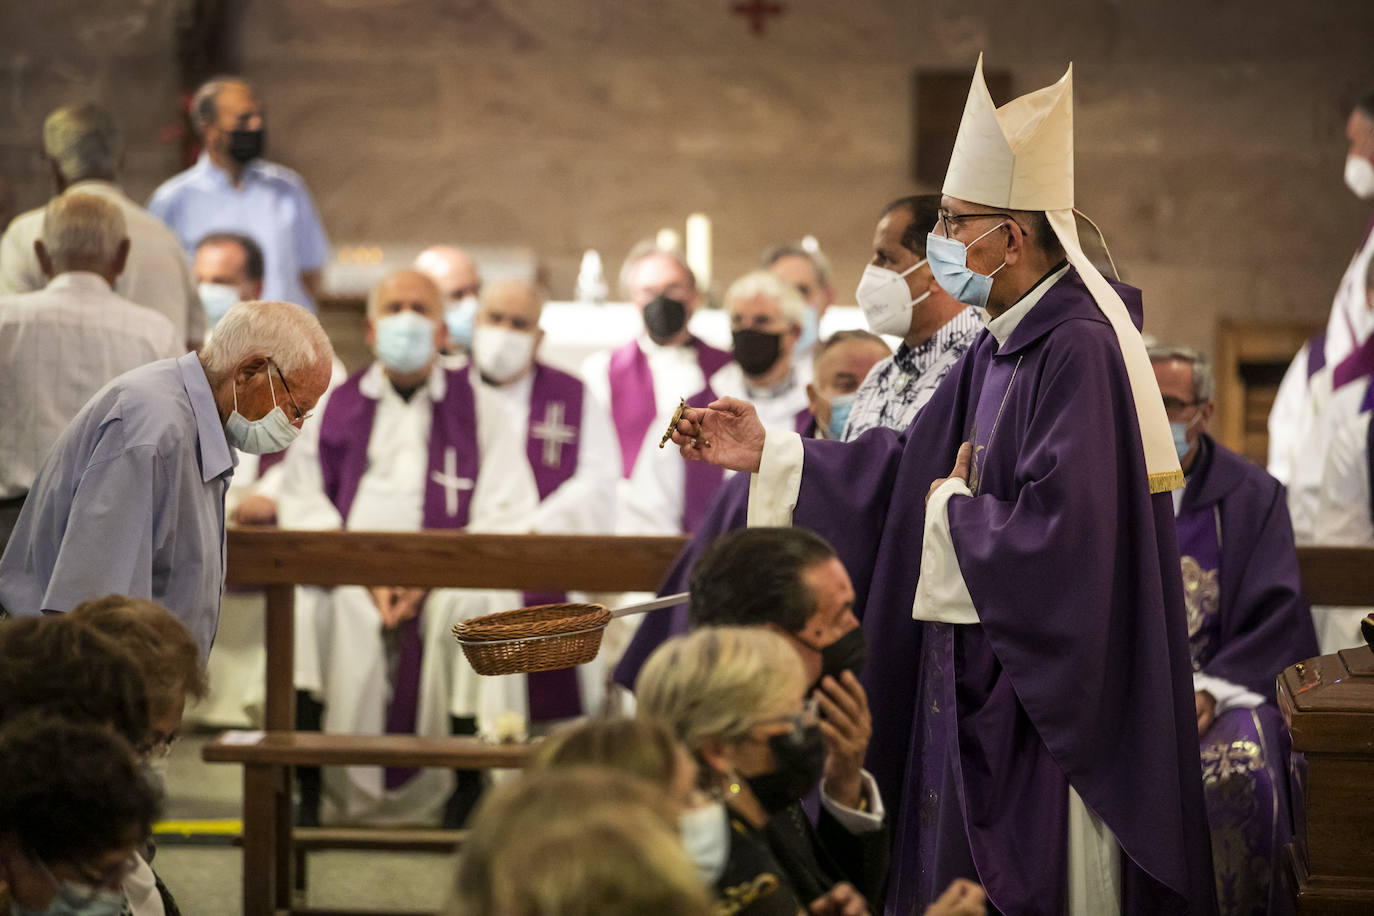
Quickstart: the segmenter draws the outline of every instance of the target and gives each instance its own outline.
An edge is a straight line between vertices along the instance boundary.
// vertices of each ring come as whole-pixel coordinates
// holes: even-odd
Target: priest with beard
[[[446,335],[440,295],[432,280],[412,269],[388,275],[369,296],[367,340],[378,359],[322,399],[320,416],[289,454],[278,512],[282,527],[387,531],[438,529],[509,533],[609,533],[614,523],[615,445],[607,412],[576,378],[537,362],[542,297],[527,283],[508,283],[490,287],[476,319],[472,362],[460,370],[444,369],[437,360]],[[602,682],[597,666],[487,681],[480,690],[448,631],[456,619],[565,598],[559,595],[405,588],[403,566],[396,587],[305,589],[297,597],[296,662],[299,726],[339,733],[410,733],[435,736],[472,731],[509,711],[536,722],[562,720],[596,706]],[[325,790],[337,820],[382,823],[433,823],[454,783],[454,774],[438,770],[356,767],[326,774]],[[461,773],[444,816],[451,827],[462,823],[481,786],[474,774]],[[320,789],[307,770],[302,781],[302,821],[309,822],[319,812]]]
[[[862,680],[873,704],[874,733],[866,763],[897,816],[888,912],[908,914],[957,877],[979,881],[995,911],[1023,913],[1212,913],[1216,906],[1201,780],[1188,636],[1169,492],[1184,483],[1160,396],[1141,337],[1138,290],[1106,282],[1082,252],[1074,224],[1071,71],[1055,84],[996,108],[984,83],[980,58],[946,177],[939,220],[926,245],[935,279],[955,300],[988,308],[990,325],[903,434],[877,428],[849,444],[802,439],[789,430],[765,430],[748,404],[728,399],[686,413],[673,437],[686,457],[753,472],[749,524],[808,526],[831,541],[856,582],[868,582],[861,618],[871,652]]]

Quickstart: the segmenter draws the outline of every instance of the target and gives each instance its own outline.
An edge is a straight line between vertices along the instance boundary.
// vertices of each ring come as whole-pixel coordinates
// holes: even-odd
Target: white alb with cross
[[[455,517],[458,513],[458,495],[460,491],[474,489],[474,483],[473,479],[457,476],[456,448],[450,446],[445,449],[443,472],[436,470],[431,473],[431,480],[445,489],[445,507],[448,517]]]

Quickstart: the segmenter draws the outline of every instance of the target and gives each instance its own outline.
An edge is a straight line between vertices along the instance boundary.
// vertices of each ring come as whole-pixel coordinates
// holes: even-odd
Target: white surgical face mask
[[[473,360],[482,375],[494,382],[501,384],[511,381],[528,369],[532,362],[536,340],[536,333],[517,331],[498,326],[478,325],[474,330],[472,352]]]
[[[730,829],[727,814],[723,803],[716,801],[683,813],[679,818],[679,828],[684,848],[707,885],[714,885],[723,872],[728,859],[730,843]]]
[[[1344,175],[1346,185],[1356,196],[1363,200],[1374,199],[1374,164],[1362,156],[1351,154],[1346,161]]]
[[[428,318],[414,311],[406,310],[378,319],[375,323],[375,353],[386,367],[394,372],[406,374],[416,372],[426,367],[434,355],[435,324]]]
[[[265,454],[281,451],[292,443],[300,431],[291,424],[282,408],[277,405],[269,367],[267,375],[274,405],[272,410],[262,418],[249,421],[238,412],[237,399],[237,386],[234,387],[234,408],[226,422],[226,438],[231,446],[249,454]]]
[[[206,313],[207,329],[212,329],[223,317],[230,307],[240,301],[240,294],[238,288],[233,285],[207,282],[198,284],[199,296]]]
[[[930,296],[930,290],[913,300],[904,278],[925,264],[927,260],[923,259],[901,273],[882,267],[870,264],[866,266],[856,292],[856,301],[863,312],[872,333],[904,337],[910,332],[911,312],[914,307]]]

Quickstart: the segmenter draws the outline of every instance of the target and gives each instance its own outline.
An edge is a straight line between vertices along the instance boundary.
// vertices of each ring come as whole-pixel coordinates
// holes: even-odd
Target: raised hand
[[[715,400],[705,408],[686,408],[672,436],[673,442],[678,445],[684,458],[690,461],[703,461],[737,471],[758,472],[764,444],[765,431],[753,406],[745,401],[727,397]]]

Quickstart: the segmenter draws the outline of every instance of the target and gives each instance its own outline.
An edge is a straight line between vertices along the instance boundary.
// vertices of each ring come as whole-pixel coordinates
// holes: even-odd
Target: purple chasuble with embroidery
[[[473,484],[477,477],[479,462],[473,393],[464,370],[446,371],[445,399],[433,405],[426,484],[423,503],[423,527],[455,530],[467,526]],[[378,401],[361,393],[363,370],[353,374],[332,393],[321,420],[319,451],[325,493],[346,523],[361,480],[368,469],[368,447]],[[418,708],[419,682],[423,650],[420,615],[400,624],[394,636],[397,659],[386,723],[387,733],[414,734]],[[415,768],[388,767],[385,772],[386,789],[399,788],[419,771]]]
[[[657,414],[654,380],[647,357],[636,340],[631,340],[612,353],[609,365],[610,407],[621,448],[623,477],[628,479],[631,475],[646,435]],[[692,336],[689,346],[694,347],[703,378],[708,379],[732,359],[729,353],[710,346]]]
[[[1258,707],[1225,710],[1200,739],[1203,784],[1211,833],[1216,886],[1221,913],[1236,916],[1292,913],[1292,903],[1283,879],[1285,846],[1293,835],[1286,767],[1290,740],[1275,701],[1275,678],[1285,667],[1319,653],[1309,607],[1301,592],[1296,551],[1282,486],[1266,472],[1202,434],[1177,519],[1182,576],[1194,669],[1244,687],[1266,698]]]
[[[542,364],[536,364],[531,391],[527,454],[541,502],[572,477],[577,468],[583,399],[583,383],[574,376]],[[581,714],[583,709],[576,669],[563,669],[530,673],[526,677],[530,721],[546,721],[570,718]],[[526,606],[567,602],[567,594],[526,592],[523,597]]]
[[[894,816],[894,859],[887,912],[905,914],[931,902],[952,879],[964,876],[985,885],[991,905],[1004,912],[1062,914],[1066,904],[1067,791],[1070,784],[1122,845],[1123,913],[1212,913],[1216,905],[1200,775],[1188,641],[1170,494],[1150,495],[1134,402],[1115,333],[1075,271],[1070,268],[1023,319],[1002,348],[986,330],[903,434],[877,428],[849,443],[807,440],[795,522],[832,540],[864,599],[862,620],[870,649],[863,676],[872,708],[873,734],[867,761]],[[911,616],[922,546],[925,499],[931,481],[947,476],[965,439],[976,447],[970,497],[953,497],[947,506],[954,549],[981,623],[962,626],[916,623]],[[1139,291],[1115,285],[1139,323]]]

